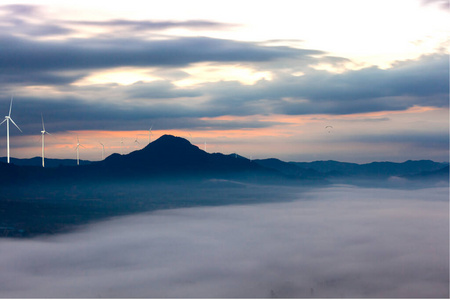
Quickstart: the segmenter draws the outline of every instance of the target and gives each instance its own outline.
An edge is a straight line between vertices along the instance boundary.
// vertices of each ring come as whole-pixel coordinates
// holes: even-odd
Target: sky
[[[334,187],[295,193],[296,201],[162,210],[149,213],[115,218],[83,227],[72,233],[28,239],[4,239],[0,244],[0,292],[6,298],[246,298],[449,298],[449,267],[448,187],[435,187],[416,190],[358,188],[347,186]]]
[[[76,5],[63,1],[0,1],[0,110],[7,115],[12,95],[14,99],[11,116],[23,132],[11,127],[11,157],[27,158],[41,156],[42,113],[46,130],[53,135],[46,137],[46,156],[54,158],[76,158],[77,136],[83,146],[80,152],[80,159],[100,160],[104,143],[106,155],[137,150],[165,133],[181,136],[209,152],[238,153],[249,158],[276,157],[286,161],[336,160],[361,163],[376,161],[405,161],[411,159],[431,159],[437,161],[449,161],[449,54],[448,0],[345,1],[231,1],[77,1]],[[6,156],[6,127],[0,127],[0,156]]]

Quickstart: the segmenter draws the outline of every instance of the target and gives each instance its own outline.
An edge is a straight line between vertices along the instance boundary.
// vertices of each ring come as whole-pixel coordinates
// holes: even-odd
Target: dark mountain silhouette
[[[371,178],[386,178],[392,176],[411,176],[424,172],[433,172],[448,166],[448,164],[434,162],[430,160],[408,161],[402,163],[384,162],[376,162],[365,164],[361,164],[333,161],[293,162],[287,163],[275,158],[252,161],[236,154],[226,155],[219,153],[207,153],[185,139],[169,135],[164,135],[144,148],[125,155],[113,154],[102,161],[96,162],[85,161],[79,166],[75,165],[76,160],[68,160],[46,159],[46,168],[40,167],[42,160],[38,157],[30,159],[12,159],[12,164],[0,163],[0,184],[39,182],[44,180],[57,182],[76,181],[95,182],[117,180],[134,180],[151,178],[165,180],[173,178],[193,177],[235,179],[246,179],[276,183],[292,180],[311,180],[320,181],[326,178],[342,178],[346,177]]]
[[[376,177],[380,178],[394,176],[402,176],[413,175],[422,172],[429,172],[436,171],[448,165],[447,163],[440,163],[429,160],[419,160],[415,161],[409,160],[402,163],[386,162],[375,162],[364,164],[360,164],[332,161],[317,161],[308,163],[306,162],[291,162],[293,165],[304,168],[309,168],[324,173],[338,177],[358,176],[369,177]]]
[[[207,178],[242,179],[278,183],[291,180],[323,181],[329,178],[387,178],[391,176],[411,176],[424,172],[435,172],[449,164],[434,162],[430,160],[408,161],[402,163],[384,162],[376,162],[365,164],[361,164],[332,161],[298,162],[284,162],[275,158],[256,160],[252,161],[236,154],[226,155],[219,153],[207,153],[185,139],[169,135],[164,135],[144,148],[125,155],[113,154],[102,161],[96,162],[85,161],[79,166],[75,165],[75,160],[46,159],[46,168],[41,167],[41,159],[37,157],[30,159],[11,159],[12,164],[0,163],[0,185],[48,181],[59,182],[89,182],[135,180],[153,178],[163,180],[194,177]]]
[[[77,160],[75,159],[58,159],[46,158],[45,161],[45,166],[50,168],[54,167],[65,166],[77,166]],[[42,166],[42,158],[40,157],[33,157],[35,158],[22,159],[14,158],[10,158],[10,162],[15,165],[22,166],[35,166],[39,167]],[[87,165],[91,163],[91,161],[85,160],[81,160],[79,161],[80,165]],[[8,158],[4,157],[0,157],[0,162],[6,163]]]
[[[225,155],[218,153],[210,154],[191,144],[185,139],[169,135],[164,135],[144,148],[126,155],[112,154],[103,161],[77,166],[65,166],[61,164],[57,167],[22,166],[11,164],[0,163],[0,184],[24,183],[48,181],[55,182],[91,182],[153,179],[166,180],[176,178],[206,178],[245,179],[253,181],[269,181],[280,182],[290,178],[276,170],[265,168],[245,158],[235,155]]]
[[[447,165],[446,167],[433,171],[424,171],[416,174],[403,176],[406,178],[412,180],[446,180],[448,183],[449,177],[449,166]]]
[[[211,154],[204,151],[193,145],[185,139],[169,135],[164,135],[144,148],[133,152],[127,155],[114,154],[108,157],[103,162],[94,163],[95,166],[101,166],[111,170],[119,170],[122,172],[155,173],[186,173],[209,172],[229,172],[252,171],[267,171],[260,166],[247,159],[230,155],[225,155],[218,153]]]
[[[277,170],[287,175],[305,179],[322,179],[325,177],[323,173],[313,169],[309,169],[303,168],[291,163],[285,162],[275,158],[270,158],[268,159],[262,159],[252,160],[256,163],[267,168],[271,168],[272,169]]]
[[[340,175],[346,174],[344,175],[356,174],[360,166],[360,165],[355,163],[351,163],[328,160],[329,161],[324,161],[302,162],[289,162],[292,164],[305,169],[312,169],[322,173],[332,173]]]

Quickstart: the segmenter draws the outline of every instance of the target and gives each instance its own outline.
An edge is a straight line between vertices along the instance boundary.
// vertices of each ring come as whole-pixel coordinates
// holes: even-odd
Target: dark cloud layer
[[[223,28],[228,28],[233,26],[231,25],[225,24],[211,21],[197,20],[184,21],[180,22],[170,21],[140,21],[121,19],[113,19],[115,20],[101,21],[76,21],[66,22],[69,24],[94,26],[112,28],[123,27],[129,30],[137,31],[156,30],[161,30],[173,28],[198,29],[206,29],[215,30]]]
[[[4,46],[0,54],[0,80],[9,85],[2,87],[7,93],[29,85],[43,85],[77,93],[79,97],[91,103],[96,99],[100,109],[104,104],[99,98],[110,99],[109,95],[114,93],[116,100],[108,104],[120,109],[131,99],[148,99],[148,110],[160,112],[162,116],[172,116],[174,102],[170,100],[185,97],[188,103],[192,97],[203,97],[201,104],[195,107],[178,103],[182,117],[206,117],[226,115],[282,114],[295,115],[324,113],[329,114],[347,114],[388,110],[405,110],[415,105],[422,106],[448,107],[448,85],[449,71],[447,54],[426,55],[418,59],[398,62],[388,69],[372,67],[337,74],[327,71],[312,69],[312,65],[323,63],[338,65],[349,60],[343,58],[326,56],[324,51],[276,46],[266,46],[262,44],[204,37],[166,37],[162,39],[148,39],[131,34],[127,38],[110,36],[95,36],[88,38],[71,38],[59,40],[42,40],[12,35],[4,27],[0,42]],[[213,82],[182,89],[165,80],[147,83],[141,82],[128,87],[120,87],[112,85],[77,87],[70,86],[95,71],[119,67],[157,67],[169,74],[181,74],[179,69],[199,62],[220,63],[237,63],[259,70],[265,70],[273,73],[273,80],[261,80],[253,85],[245,85],[239,82],[227,81]],[[221,26],[212,22],[195,21],[161,23],[150,21],[138,21],[121,19],[100,22],[78,21],[71,22],[104,27],[119,26],[130,28],[130,32],[146,27],[162,28],[173,26]],[[19,5],[2,7],[19,31],[30,25],[20,16],[37,18],[42,12],[39,7]],[[59,25],[42,22],[42,31],[59,31],[51,28]],[[293,71],[303,70],[304,76],[292,76]],[[168,99],[158,105],[153,99]],[[59,100],[65,104],[68,96],[62,96]],[[96,117],[100,120],[106,116],[101,113]],[[139,109],[138,113],[143,110],[141,106],[135,105]]]
[[[281,58],[290,58],[324,53],[316,50],[304,50],[285,47],[265,47],[250,43],[204,37],[183,37],[164,40],[157,40],[149,41],[130,38],[100,39],[70,39],[63,42],[59,41],[33,41],[15,37],[1,36],[0,41],[4,46],[3,50],[0,54],[0,61],[2,68],[5,72],[34,70],[51,71],[61,71],[87,69],[111,68],[125,66],[185,66],[192,63],[213,61],[218,62],[253,62],[268,61]]]
[[[310,70],[306,75],[300,77],[287,75],[272,81],[261,81],[251,87],[237,84],[232,88],[225,86],[232,84],[226,83],[212,84],[208,91],[220,90],[222,93],[216,104],[225,103],[227,98],[241,103],[266,99],[275,107],[274,112],[288,114],[311,114],[315,113],[344,114],[389,110],[404,110],[415,105],[444,107],[448,107],[448,80],[449,76],[448,55],[440,54],[420,57],[420,59],[401,62],[389,69],[384,70],[374,67],[353,71],[348,71],[341,74],[335,74],[325,71]],[[284,98],[290,99],[286,102]]]
[[[181,88],[166,80],[147,82],[138,82],[132,85],[124,86],[114,84],[96,85],[81,87],[65,86],[61,95],[45,95],[30,97],[17,97],[15,104],[14,114],[25,130],[35,128],[39,121],[41,112],[50,117],[48,121],[58,123],[58,131],[71,130],[124,129],[122,121],[126,121],[126,130],[138,130],[152,120],[165,118],[170,119],[181,118],[179,122],[165,122],[173,127],[183,124],[183,129],[195,124],[191,122],[183,123],[183,119],[221,116],[226,115],[244,116],[249,115],[274,114],[302,115],[307,114],[345,114],[391,110],[405,110],[414,106],[448,107],[448,68],[446,55],[425,56],[420,60],[400,63],[391,69],[384,70],[372,68],[340,74],[330,74],[324,71],[313,71],[309,74],[298,78],[293,76],[273,79],[272,81],[262,80],[253,85],[245,85],[235,81],[225,81],[200,85],[189,88]],[[10,95],[4,94],[4,112],[8,110]],[[234,127],[231,122],[216,123],[212,126]],[[262,123],[257,122],[253,124],[247,123],[250,128],[261,127]],[[63,82],[66,78],[54,76],[54,80]],[[202,122],[207,128],[208,122]]]
[[[73,298],[96,297],[119,298],[264,298],[269,297],[290,298],[329,298],[448,298],[449,292],[448,187],[408,191],[381,189],[363,189],[341,186],[298,195],[300,200],[288,203],[167,210],[148,214],[119,218],[89,226],[76,233],[29,240],[3,240],[0,244],[0,291],[3,298],[38,298],[42,297]]]
[[[189,30],[219,30],[228,29],[237,25],[204,20],[170,21],[131,20],[123,19],[116,19],[100,21],[78,20],[46,20],[42,17],[46,12],[46,7],[34,5],[16,4],[0,6],[0,11],[3,15],[2,19],[4,26],[14,26],[14,33],[19,33],[31,37],[57,36],[70,33],[74,33],[78,31],[77,27],[82,26],[86,26],[102,28],[109,30],[113,29],[123,34],[133,35],[139,33],[154,32],[174,28],[181,28]]]

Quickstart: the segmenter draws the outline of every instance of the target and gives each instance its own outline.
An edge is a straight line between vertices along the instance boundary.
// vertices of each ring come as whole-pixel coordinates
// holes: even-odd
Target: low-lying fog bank
[[[400,190],[334,186],[299,194],[299,199],[292,202],[186,208],[160,211],[117,218],[83,227],[77,232],[30,239],[1,239],[0,244],[0,296],[7,298],[52,297],[63,298],[106,297],[183,298],[310,297],[374,297],[441,298],[449,296],[449,216],[448,187],[438,187],[415,190]]]

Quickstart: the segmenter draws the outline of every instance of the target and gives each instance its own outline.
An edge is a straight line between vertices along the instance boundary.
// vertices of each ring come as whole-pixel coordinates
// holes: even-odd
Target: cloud
[[[43,17],[44,13],[42,7],[31,5],[14,4],[16,5],[8,5],[0,6],[0,15],[2,15],[2,22],[0,25],[0,29],[6,32],[11,32],[16,35],[23,35],[34,38],[39,37],[66,35],[74,32],[74,31],[60,22],[56,21],[45,22]]]
[[[440,132],[437,131],[433,132],[414,133],[410,132],[398,132],[394,134],[384,133],[386,134],[380,134],[362,135],[356,134],[343,139],[350,142],[354,142],[356,141],[364,143],[376,143],[380,144],[387,143],[400,143],[409,144],[415,147],[428,147],[438,149],[449,149],[449,133],[448,129],[446,130],[444,129]]]
[[[0,80],[11,84],[22,85],[66,85],[78,81],[90,72],[104,69],[108,70],[119,67],[162,67],[173,74],[181,70],[169,70],[201,62],[232,62],[255,63],[268,62],[283,58],[298,58],[302,56],[307,60],[316,61],[311,55],[323,55],[324,51],[294,48],[283,46],[266,46],[255,43],[195,36],[185,37],[162,35],[157,33],[145,34],[146,30],[157,31],[171,28],[198,29],[228,29],[233,25],[204,20],[170,21],[135,20],[119,19],[99,21],[71,20],[62,20],[47,18],[45,7],[28,5],[9,5],[0,7],[2,18],[0,25],[0,41],[3,46],[0,56]],[[101,32],[85,28],[100,27]]]
[[[32,16],[36,16],[39,10],[37,6],[31,5],[18,4],[15,4],[11,5],[6,5],[0,6],[0,10],[4,13],[5,13],[11,16],[15,16],[17,15],[29,17]]]
[[[426,55],[418,59],[399,62],[389,69],[381,69],[373,67],[336,74],[327,71],[309,70],[302,76],[285,75],[270,81],[266,80],[260,80],[254,85],[249,86],[234,82],[225,82],[213,83],[205,85],[205,90],[212,95],[213,105],[228,105],[233,109],[238,104],[255,107],[259,104],[270,112],[291,115],[314,114],[348,114],[392,110],[405,110],[415,105],[422,106],[448,107],[448,56],[444,54]]]
[[[139,31],[146,31],[148,30],[153,31],[158,30],[156,31],[174,28],[181,28],[195,30],[201,30],[205,29],[212,30],[218,30],[233,27],[233,25],[210,21],[202,20],[176,21],[155,21],[141,20],[139,21],[135,20],[117,19],[112,20],[102,21],[70,21],[66,22],[67,24],[82,25],[86,25],[100,27],[106,27],[109,29],[114,28],[121,27],[134,32]]]
[[[163,40],[141,40],[130,38],[100,39],[71,39],[63,41],[33,41],[4,35],[0,37],[0,41],[4,46],[0,56],[2,76],[11,81],[16,78],[16,83],[28,84],[34,81],[27,78],[32,75],[36,76],[35,82],[46,83],[44,79],[51,73],[60,75],[55,72],[72,71],[83,71],[114,68],[127,66],[142,67],[159,67],[164,66],[169,68],[180,67],[199,62],[250,62],[254,63],[292,57],[308,56],[323,53],[316,50],[306,50],[283,47],[270,47],[258,46],[252,43],[203,37],[182,37]],[[22,79],[21,79],[24,74],[30,74]],[[46,84],[53,84],[53,80]]]
[[[77,20],[65,20],[46,18],[46,6],[15,4],[17,5],[6,5],[0,6],[0,14],[3,14],[2,25],[7,28],[13,25],[15,35],[24,35],[32,38],[37,37],[46,37],[61,36],[83,32],[87,26],[88,28],[96,27],[106,30],[102,35],[115,35],[119,32],[130,36],[150,32],[157,32],[169,29],[176,28],[191,30],[220,30],[229,29],[238,25],[204,20],[170,21],[132,20],[124,19],[117,19],[97,21]]]
[[[391,69],[370,68],[338,74],[332,74],[325,71],[312,70],[301,77],[291,76],[276,77],[272,80],[259,80],[253,85],[246,85],[236,81],[223,81],[201,84],[189,87],[178,87],[169,80],[157,80],[149,82],[139,82],[129,85],[107,84],[95,84],[82,86],[64,85],[49,93],[47,89],[32,91],[27,94],[16,96],[15,109],[16,121],[21,123],[26,133],[40,124],[40,111],[49,117],[49,127],[52,122],[57,122],[59,130],[96,130],[100,129],[121,130],[139,130],[157,119],[166,119],[166,129],[175,129],[175,125],[184,128],[203,124],[204,128],[235,128],[238,122],[215,122],[195,121],[196,118],[227,116],[329,114],[340,115],[371,112],[400,111],[416,106],[448,107],[448,64],[446,55],[436,54],[394,64]],[[70,72],[65,76],[49,75],[53,72],[44,72],[39,75],[42,80],[54,80],[56,84],[63,84],[84,75]],[[244,121],[250,128],[275,125],[275,123]],[[10,92],[4,91],[4,111],[8,110]],[[13,75],[2,73],[7,78]]]
[[[449,2],[446,0],[422,0],[422,5],[431,5],[435,4],[437,5],[443,10],[448,12],[449,10]]]
[[[169,210],[118,218],[84,227],[75,233],[27,240],[3,240],[0,244],[0,290],[3,297],[10,298],[46,297],[71,298],[95,297],[124,298],[142,297],[147,298],[263,298],[267,297],[296,298],[326,297],[375,298],[441,298],[449,296],[448,187],[417,190],[397,190],[356,188],[341,186],[297,194],[299,199],[293,202]]]
[[[132,38],[97,39],[71,39],[63,41],[35,41],[3,35],[0,39],[5,46],[1,54],[0,59],[5,70],[9,68],[51,70],[65,70],[111,68],[119,66],[185,66],[192,63],[207,61],[224,62],[254,62],[274,60],[280,58],[295,57],[322,54],[323,51],[298,49],[279,46],[275,47],[259,46],[250,42],[244,42],[204,37],[181,37],[163,40],[140,40]]]

